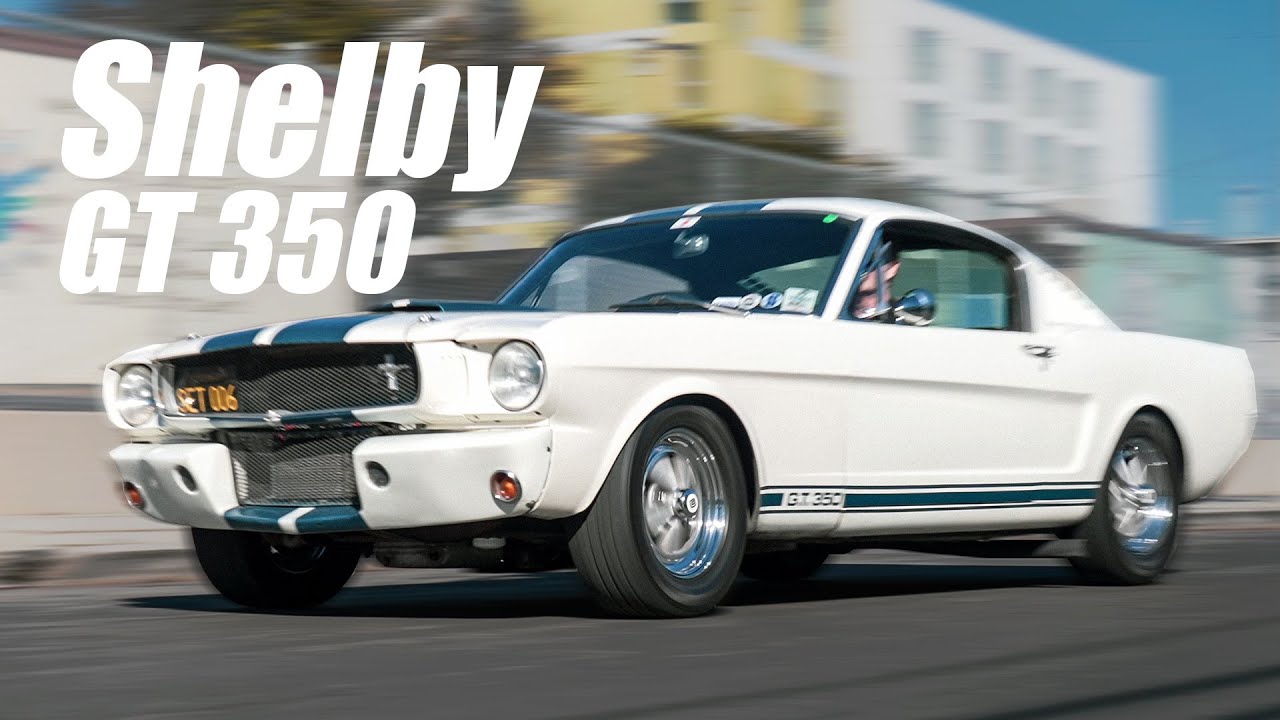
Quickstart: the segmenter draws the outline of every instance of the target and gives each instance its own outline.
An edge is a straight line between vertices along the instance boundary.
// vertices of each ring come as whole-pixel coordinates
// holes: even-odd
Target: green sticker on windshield
[[[835,214],[828,214],[823,218],[822,222],[827,224],[834,222],[839,216]]]

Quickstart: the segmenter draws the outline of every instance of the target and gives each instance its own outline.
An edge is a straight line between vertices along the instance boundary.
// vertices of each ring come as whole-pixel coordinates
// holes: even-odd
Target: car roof
[[[582,230],[606,226],[649,221],[674,220],[683,216],[741,214],[759,211],[779,211],[794,210],[833,213],[851,219],[859,220],[874,218],[878,221],[897,219],[928,221],[960,228],[981,236],[1021,256],[1025,256],[1028,252],[1016,243],[993,231],[926,208],[877,199],[842,197],[794,197],[782,198],[724,201],[676,206],[618,216],[588,224]]]

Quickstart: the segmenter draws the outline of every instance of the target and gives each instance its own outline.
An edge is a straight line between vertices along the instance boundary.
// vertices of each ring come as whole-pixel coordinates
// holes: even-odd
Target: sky
[[[1210,234],[1228,234],[1232,228],[1226,213],[1226,195],[1233,186],[1248,185],[1263,188],[1261,234],[1280,235],[1280,0],[951,0],[947,3],[1158,76],[1160,83],[1159,131],[1161,139],[1160,200],[1163,227],[1180,231],[1202,221]]]
[[[1202,230],[1210,234],[1227,235],[1234,228],[1227,216],[1227,193],[1236,185],[1262,188],[1260,234],[1280,235],[1280,0],[942,0],[950,4],[1155,75],[1160,81],[1159,133],[1161,150],[1158,172],[1162,228],[1173,230]],[[55,8],[58,0],[0,0],[0,9],[42,12]]]

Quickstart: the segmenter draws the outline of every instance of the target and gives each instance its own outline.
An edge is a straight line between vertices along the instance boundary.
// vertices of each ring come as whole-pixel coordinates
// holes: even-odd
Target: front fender
[[[625,400],[607,389],[607,383],[585,383],[584,387],[592,387],[590,394],[574,393],[579,401],[563,403],[552,420],[553,450],[549,477],[543,494],[531,515],[546,518],[566,517],[580,513],[590,507],[624,446],[648,416],[675,398],[692,395],[711,396],[733,409],[724,386],[711,378],[695,376],[666,377],[643,385],[641,392],[635,392],[636,380],[645,373],[632,371],[622,385],[630,391]],[[746,432],[758,481],[765,471],[754,428],[749,417],[736,413]]]

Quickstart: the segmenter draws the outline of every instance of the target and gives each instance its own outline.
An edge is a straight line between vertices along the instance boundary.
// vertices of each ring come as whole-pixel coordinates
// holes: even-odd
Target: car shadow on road
[[[595,605],[585,585],[574,571],[524,575],[462,575],[463,579],[404,584],[359,585],[347,588],[327,604],[314,609],[284,613],[319,617],[478,618],[564,617],[607,618]],[[1050,565],[980,565],[876,564],[829,564],[811,579],[777,584],[740,579],[718,612],[730,612],[737,607],[880,598],[895,596],[1078,584],[1077,576],[1068,568]],[[211,593],[126,598],[125,604],[132,607],[200,612],[249,612]]]

